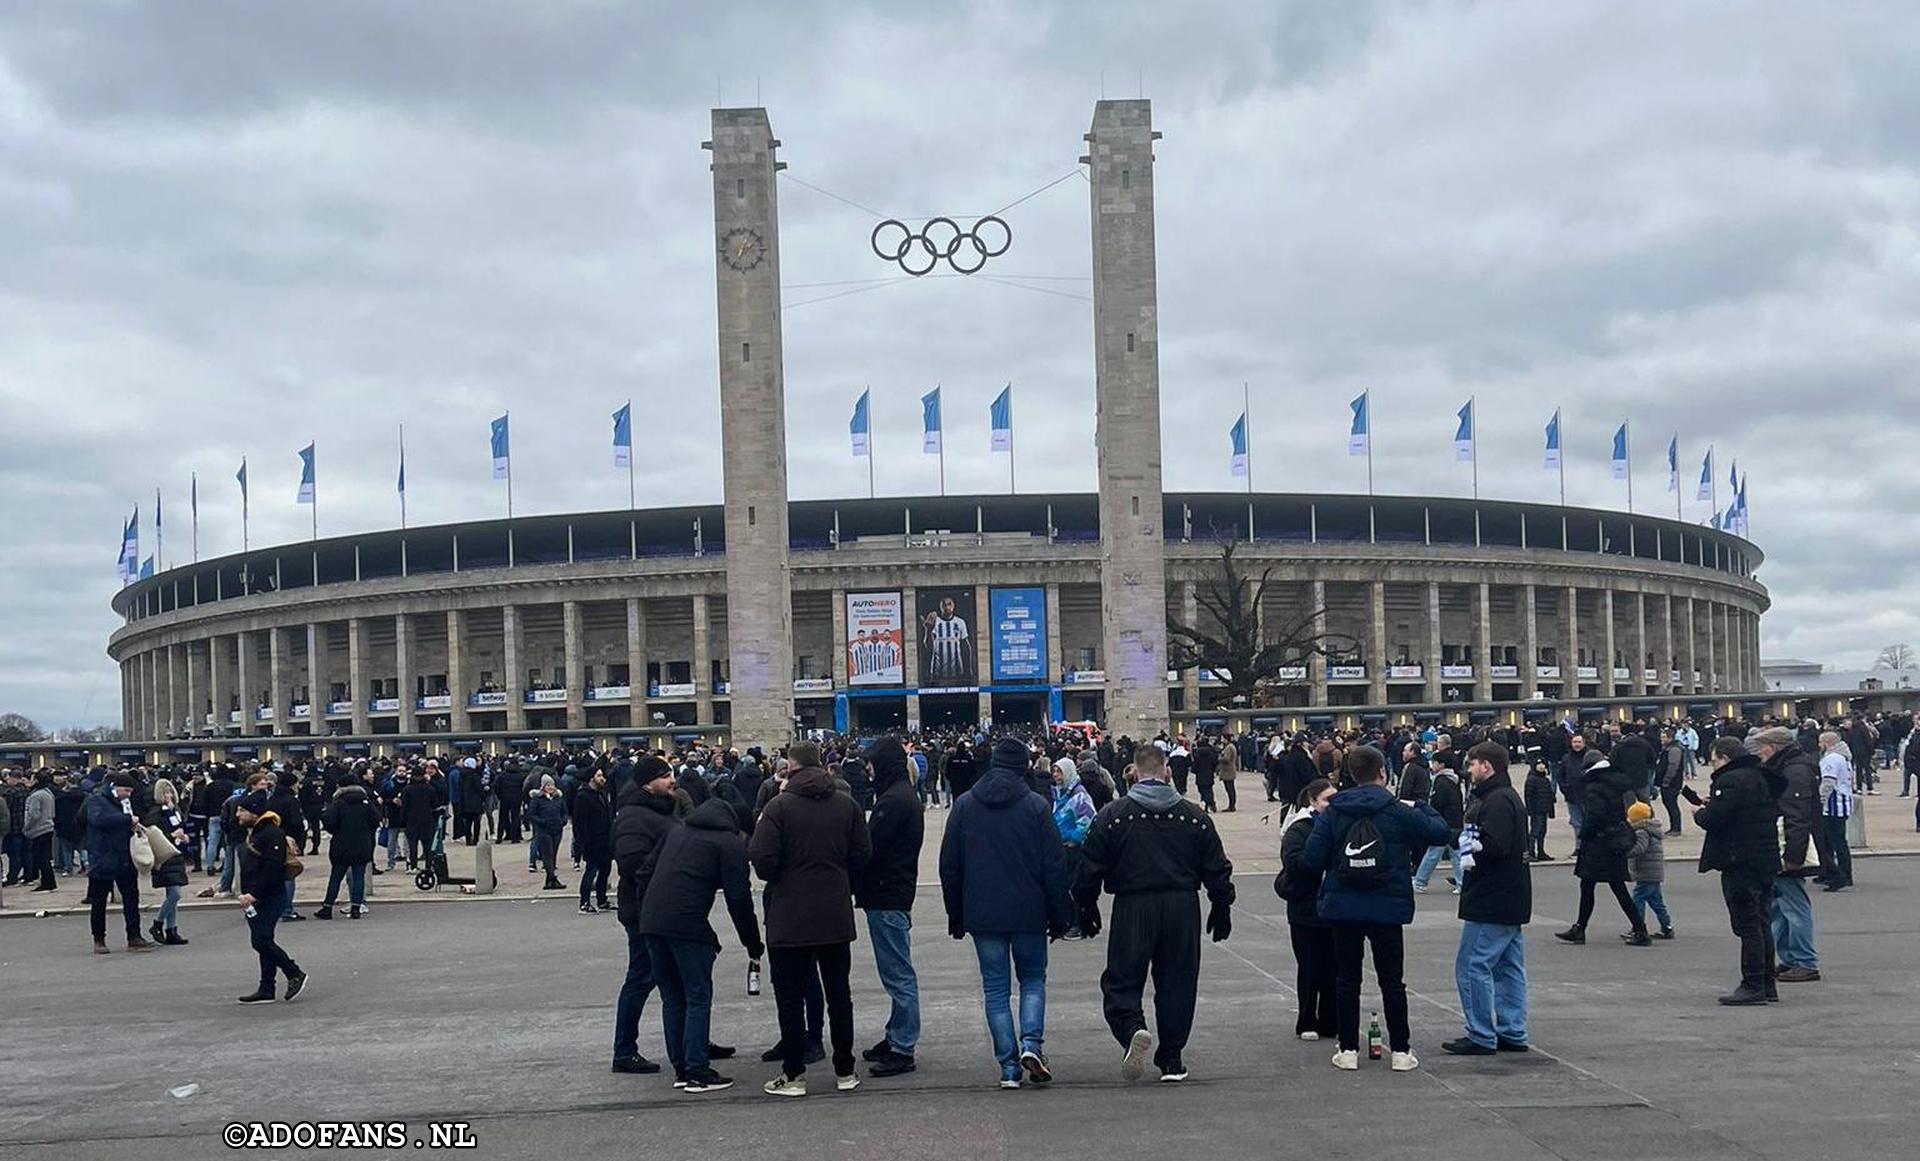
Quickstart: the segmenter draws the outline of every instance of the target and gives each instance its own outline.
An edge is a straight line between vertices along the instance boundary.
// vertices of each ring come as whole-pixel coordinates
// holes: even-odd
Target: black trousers
[[[1636,933],[1645,933],[1644,915],[1636,911],[1624,882],[1614,881],[1607,884]],[[1574,927],[1584,930],[1588,924],[1595,906],[1597,883],[1591,880],[1581,878],[1579,911]]]
[[[1216,805],[1214,793],[1215,776],[1211,774],[1196,774],[1195,779],[1200,800],[1209,811],[1214,810]]]
[[[853,1010],[850,986],[851,943],[841,943],[794,948],[773,948],[768,950],[769,968],[773,984],[784,1055],[783,1073],[790,1078],[804,1075],[807,1038],[806,1002],[810,978],[816,980],[823,992],[832,1045],[832,1061],[837,1077],[852,1074],[855,1068]]]
[[[1681,833],[1682,829],[1682,816],[1679,804],[1679,792],[1677,787],[1670,789],[1662,789],[1661,798],[1669,819],[1669,831],[1676,834]]]
[[[1167,1065],[1181,1054],[1190,1036],[1196,1004],[1200,961],[1201,915],[1196,893],[1182,890],[1116,896],[1107,926],[1108,947],[1107,966],[1100,979],[1105,1019],[1118,1043],[1126,1045],[1136,1031],[1146,1027],[1142,993],[1150,973],[1153,980],[1157,1039],[1156,1064]]]
[[[1847,830],[1848,818],[1829,816],[1822,819],[1822,825],[1826,833],[1829,851],[1832,859],[1832,865],[1828,878],[1828,882],[1851,886],[1853,879],[1853,868]]]
[[[1547,815],[1530,815],[1530,833],[1534,858],[1544,858],[1546,854],[1544,843],[1549,829],[1551,818]]]
[[[406,828],[407,852],[407,864],[410,869],[416,869],[422,856],[430,852],[434,829],[430,826],[424,829]]]
[[[503,843],[517,843],[522,841],[521,820],[521,803],[517,801],[503,801],[499,803],[497,830],[499,841]]]
[[[117,889],[120,896],[127,939],[130,944],[143,939],[140,928],[139,905],[139,871],[130,865],[113,878],[90,877],[88,896],[92,936],[95,942],[104,942],[106,937],[106,910],[110,892]]]
[[[260,971],[260,991],[271,994],[275,991],[276,971],[286,975],[289,980],[301,974],[296,962],[274,941],[275,930],[283,909],[281,901],[256,900],[254,907],[255,915],[247,919],[251,946],[258,956]]]
[[[1410,1027],[1407,992],[1404,980],[1404,928],[1398,925],[1340,925],[1331,927],[1336,973],[1335,990],[1337,1031],[1341,1050],[1359,1049],[1361,970],[1366,945],[1371,945],[1375,974],[1380,988],[1390,1047],[1393,1052],[1410,1051]]]
[[[557,882],[556,869],[558,834],[543,831],[535,833],[540,858],[547,882]]]
[[[55,835],[50,832],[30,840],[31,845],[32,865],[39,878],[39,886],[49,890],[56,888],[53,855]]]
[[[1298,1005],[1295,1034],[1312,1031],[1324,1038],[1333,1038],[1338,1032],[1335,1010],[1336,963],[1332,928],[1324,925],[1289,924],[1289,932],[1296,963],[1296,986]]]
[[[603,906],[608,902],[607,892],[611,866],[611,856],[595,856],[583,859],[583,869],[579,886],[579,900],[583,905],[594,899]]]
[[[1237,802],[1236,779],[1222,779],[1220,784],[1225,795],[1228,810],[1237,810]]]
[[[1739,938],[1741,947],[1740,958],[1742,987],[1754,990],[1770,991],[1774,989],[1777,963],[1771,925],[1772,896],[1774,875],[1743,871],[1722,872],[1722,889],[1732,931]]]

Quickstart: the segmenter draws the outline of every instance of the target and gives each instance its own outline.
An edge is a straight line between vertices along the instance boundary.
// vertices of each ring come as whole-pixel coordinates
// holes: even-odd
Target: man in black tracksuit
[[[638,1053],[638,1026],[648,995],[655,990],[656,980],[646,942],[638,929],[640,906],[649,885],[652,856],[675,824],[674,774],[665,762],[651,755],[641,760],[621,796],[612,834],[612,856],[621,873],[617,889],[617,918],[625,930],[628,943],[628,968],[617,1000],[612,1071],[618,1073],[648,1074],[660,1072],[659,1066]]]
[[[1165,758],[1156,747],[1143,747],[1135,754],[1136,785],[1097,814],[1087,836],[1075,887],[1083,932],[1098,933],[1097,901],[1103,887],[1114,895],[1107,966],[1101,978],[1104,1012],[1111,1031],[1125,1050],[1121,1071],[1128,1080],[1139,1079],[1150,1051],[1164,1081],[1182,1082],[1188,1074],[1181,1056],[1192,1027],[1199,975],[1201,922],[1196,890],[1204,886],[1211,904],[1205,927],[1216,943],[1229,938],[1235,893],[1231,866],[1210,816],[1178,794],[1166,781]],[[1142,994],[1150,969],[1153,977],[1160,1044],[1156,1052],[1143,1015]]]

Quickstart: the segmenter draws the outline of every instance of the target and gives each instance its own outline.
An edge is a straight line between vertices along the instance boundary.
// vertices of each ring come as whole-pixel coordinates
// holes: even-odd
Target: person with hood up
[[[712,1068],[710,1032],[713,995],[712,970],[720,945],[708,919],[716,893],[723,893],[736,932],[750,959],[756,962],[766,953],[753,905],[746,846],[738,830],[738,816],[727,803],[712,797],[689,813],[683,825],[669,827],[649,858],[649,880],[638,914],[637,930],[645,937],[647,951],[661,995],[667,1052],[676,1074],[676,1086],[692,1095],[729,1089],[734,1082]]]
[[[1699,872],[1719,871],[1731,928],[1740,941],[1741,985],[1718,1000],[1725,1006],[1761,1006],[1779,999],[1777,983],[1788,976],[1777,971],[1775,937],[1779,927],[1769,924],[1769,912],[1778,896],[1774,885],[1783,870],[1777,824],[1787,780],[1770,758],[1784,749],[1799,753],[1790,730],[1774,727],[1758,732],[1754,749],[1736,738],[1717,738],[1708,749],[1711,774],[1709,799],[1694,812],[1694,821],[1705,833],[1699,864]],[[1801,837],[1797,857],[1804,859],[1805,837]]]
[[[1464,1015],[1465,1035],[1441,1045],[1446,1054],[1469,1056],[1528,1051],[1528,1001],[1523,927],[1532,919],[1528,821],[1525,804],[1510,780],[1508,748],[1500,743],[1485,740],[1471,747],[1465,757],[1471,784],[1463,828],[1462,883],[1458,914],[1463,923],[1455,965],[1456,985]]]
[[[347,880],[349,888],[349,919],[359,919],[364,909],[366,873],[374,858],[376,836],[380,823],[379,809],[363,784],[348,782],[337,789],[320,813],[320,823],[329,834],[329,878],[322,904],[313,915],[318,920],[331,920],[342,881]]]
[[[896,735],[879,738],[869,749],[866,764],[871,771],[874,802],[868,824],[872,852],[855,890],[855,904],[865,911],[878,977],[891,1002],[890,1014],[883,1039],[863,1053],[871,1075],[882,1078],[916,1071],[915,1055],[920,1033],[920,1007],[917,977],[911,955],[912,913],[920,854],[924,840],[924,808],[909,776],[911,766],[904,745]]]
[[[647,997],[658,984],[646,938],[639,930],[640,909],[650,883],[653,855],[676,824],[673,771],[665,761],[651,754],[641,757],[620,797],[612,834],[613,861],[619,872],[617,891],[617,917],[626,934],[628,947],[627,969],[617,1001],[611,1072],[644,1075],[658,1073],[661,1067],[638,1052],[638,1027]]]
[[[1606,883],[1632,926],[1626,942],[1631,946],[1651,946],[1643,915],[1636,913],[1626,884],[1629,878],[1628,856],[1633,846],[1633,834],[1626,815],[1626,802],[1644,788],[1644,770],[1636,774],[1616,768],[1604,757],[1587,766],[1581,778],[1582,804],[1581,826],[1574,870],[1581,886],[1578,915],[1570,929],[1554,933],[1557,940],[1577,945],[1584,944],[1586,928],[1594,909],[1597,885]]]
[[[853,1050],[853,1010],[850,986],[850,947],[855,935],[851,898],[852,881],[863,872],[872,852],[865,816],[848,792],[838,788],[822,764],[820,746],[805,740],[788,749],[793,766],[780,793],[764,808],[749,846],[749,860],[766,885],[767,945],[781,1033],[783,1071],[763,1087],[768,1096],[805,1097],[806,999],[809,978],[817,979],[825,996],[837,1090],[848,1093],[859,1086]]]
[[[1065,859],[1069,884],[1074,883],[1080,867],[1082,850],[1097,810],[1076,766],[1071,759],[1063,757],[1053,764],[1053,786],[1052,807],[1054,822],[1060,838]],[[1065,934],[1064,939],[1075,940],[1089,935],[1076,923]]]
[[[1061,841],[1047,802],[1031,792],[1026,744],[1005,736],[994,744],[987,772],[953,806],[945,827],[939,861],[942,891],[950,937],[963,940],[971,933],[981,974],[985,1015],[1004,1090],[1021,1088],[1023,1075],[1038,1085],[1053,1079],[1044,1056],[1045,995],[1049,937],[1063,936],[1071,924],[1073,910]],[[1012,982],[1017,977],[1020,993],[1018,1029],[1011,1008]]]
[[[1211,903],[1204,927],[1215,943],[1229,939],[1234,891],[1231,866],[1209,812],[1187,801],[1168,784],[1164,758],[1156,749],[1136,755],[1136,781],[1125,796],[1101,810],[1088,831],[1075,887],[1084,929],[1090,922],[1097,933],[1097,901],[1103,888],[1114,895],[1107,964],[1101,978],[1104,1013],[1113,1035],[1123,1048],[1122,1075],[1130,1081],[1141,1077],[1150,1054],[1163,1082],[1181,1082],[1189,1075],[1182,1056],[1191,1028],[1197,999],[1202,927],[1196,892],[1204,887]],[[1154,982],[1159,1047],[1146,1027],[1142,995],[1150,971]]]
[[[1316,914],[1333,929],[1338,1046],[1331,1063],[1338,1070],[1358,1069],[1360,976],[1364,952],[1370,944],[1383,1002],[1394,1072],[1415,1070],[1419,1063],[1411,1049],[1407,995],[1404,979],[1404,928],[1414,915],[1413,888],[1409,871],[1411,850],[1445,842],[1449,826],[1429,805],[1400,803],[1384,786],[1385,758],[1376,748],[1361,746],[1346,751],[1342,772],[1354,785],[1336,794],[1316,821],[1304,853],[1304,866],[1323,873]]]
[[[156,946],[143,937],[140,926],[138,872],[132,860],[130,841],[136,820],[132,800],[139,783],[136,774],[124,770],[113,774],[107,784],[87,798],[85,809],[85,845],[88,857],[88,901],[95,954],[107,954],[106,933],[106,910],[110,893],[117,890],[122,904],[127,950],[145,952]]]
[[[271,1003],[275,998],[276,973],[284,974],[287,982],[286,1001],[292,1002],[305,990],[310,976],[275,942],[274,933],[283,913],[279,902],[287,896],[287,859],[291,838],[281,829],[278,815],[269,809],[270,796],[264,788],[248,790],[235,804],[235,819],[246,832],[237,849],[242,903],[250,935],[250,944],[259,959],[260,981],[255,991],[238,999],[241,1004]]]

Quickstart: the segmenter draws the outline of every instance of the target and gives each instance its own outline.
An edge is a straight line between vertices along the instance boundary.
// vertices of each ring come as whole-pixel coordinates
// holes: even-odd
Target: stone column
[[[186,694],[187,705],[185,714],[188,736],[204,733],[202,704],[204,700],[205,680],[205,666],[196,662],[196,654],[203,643],[190,641],[183,646],[184,654]]]
[[[1650,642],[1647,630],[1646,595],[1643,590],[1633,594],[1634,622],[1633,626],[1634,654],[1631,685],[1636,696],[1642,696],[1651,692],[1645,680]]]
[[[919,683],[919,636],[913,614],[917,606],[915,588],[902,586],[903,650],[903,673],[905,687],[910,690],[916,689]],[[917,693],[908,693],[906,713],[910,724],[920,721],[919,698]]]
[[[1604,622],[1604,647],[1606,655],[1604,663],[1600,668],[1602,696],[1610,697],[1617,696],[1613,670],[1616,666],[1617,645],[1616,628],[1615,595],[1611,588],[1601,590],[1601,615]]]
[[[1697,629],[1695,617],[1695,599],[1690,596],[1685,599],[1684,611],[1685,617],[1685,634],[1684,667],[1681,685],[1683,692],[1692,693],[1698,692],[1695,674],[1698,668],[1698,652]]]
[[[229,728],[229,706],[232,688],[231,666],[228,657],[228,640],[225,636],[215,635],[208,639],[209,661],[210,711],[214,719],[214,725],[211,732],[216,736],[223,736]]]
[[[846,614],[846,591],[841,588],[833,588],[830,599],[832,603],[830,611],[832,641],[830,659],[830,673],[836,691],[844,691],[848,686],[848,658],[846,644],[847,625]]]
[[[151,685],[151,659],[145,651],[135,655],[134,660],[136,686],[136,725],[132,735],[141,739],[152,738]]]
[[[1323,707],[1330,704],[1327,657],[1322,653],[1314,653],[1309,660],[1309,670],[1310,704]],[[1327,632],[1326,583],[1322,580],[1316,579],[1311,582],[1310,599],[1311,631],[1316,641],[1324,642]]]
[[[236,648],[236,682],[239,692],[239,708],[241,715],[240,730],[241,736],[255,736],[259,733],[256,712],[258,697],[255,674],[256,660],[251,634],[243,629],[235,634]]]
[[[1674,619],[1675,610],[1673,597],[1670,591],[1662,596],[1660,604],[1662,615],[1661,653],[1657,659],[1659,663],[1659,689],[1665,691],[1682,684],[1673,681],[1672,674],[1678,667],[1678,657],[1675,644]]]
[[[713,678],[711,662],[710,607],[708,594],[701,593],[693,596],[692,619],[693,660],[692,674],[695,685],[697,721],[701,724],[712,724],[715,719],[713,709]],[[789,659],[787,683],[789,698],[791,694],[791,663]]]
[[[1097,454],[1101,540],[1102,640],[1107,680],[1105,710],[1110,731],[1147,739],[1167,723],[1166,593],[1158,357],[1153,132],[1150,101],[1102,101],[1096,105],[1084,158],[1091,191]]]
[[[418,733],[418,719],[416,677],[417,669],[415,651],[416,641],[409,614],[402,612],[395,615],[396,680],[399,708],[398,731],[403,734]]]
[[[1045,587],[1047,669],[1049,684],[1059,686],[1064,680],[1064,663],[1060,613],[1060,595],[1058,582],[1048,582]]]
[[[506,695],[506,721],[508,730],[518,731],[526,729],[526,714],[524,696],[525,675],[521,662],[524,641],[522,623],[516,606],[509,604],[502,607],[503,623],[503,650],[505,673],[502,685]]]
[[[978,698],[978,721],[992,723],[992,696],[988,689],[992,682],[992,646],[995,627],[991,612],[990,587],[980,583],[975,590],[976,662],[977,681],[980,687]]]
[[[327,634],[324,625],[310,622],[306,625],[307,690],[309,733],[315,735],[326,735],[329,731],[326,715],[330,680],[330,672],[326,663]]]
[[[1200,679],[1198,666],[1180,672],[1180,679],[1183,691],[1183,703],[1189,712],[1197,712],[1200,708]],[[1184,623],[1190,626],[1198,626],[1197,584],[1191,580],[1181,581],[1182,615]]]
[[[1440,704],[1444,699],[1441,671],[1443,654],[1440,587],[1438,582],[1429,582],[1427,587],[1428,639],[1427,653],[1423,675],[1425,679],[1425,700],[1431,704]]]
[[[348,620],[349,698],[351,709],[351,731],[354,735],[363,736],[370,734],[370,707],[371,691],[366,670],[369,654],[367,627],[363,618],[353,617]]]
[[[580,729],[586,726],[582,610],[578,601],[569,600],[563,603],[564,662],[566,681],[566,720],[568,729]]]
[[[181,678],[181,659],[182,645],[171,644],[166,647],[164,656],[166,669],[166,705],[167,718],[160,736],[164,737],[176,733],[182,718],[181,705],[183,698],[183,682]]]
[[[1720,653],[1717,642],[1717,619],[1716,604],[1708,599],[1704,603],[1704,610],[1706,653],[1706,667],[1703,676],[1704,692],[1710,693],[1717,692],[1720,687],[1718,662]]]
[[[791,737],[793,720],[793,652],[779,233],[775,151],[778,147],[764,109],[713,109],[711,138],[721,415],[726,590],[732,742],[744,751],[750,745],[776,746]],[[711,684],[698,676],[710,670],[708,649],[694,659],[701,723],[712,723]]]
[[[148,651],[149,679],[149,706],[147,739],[157,739],[163,736],[166,716],[165,693],[162,676],[165,647],[160,647]]]
[[[127,738],[135,738],[139,732],[136,726],[136,716],[134,712],[135,696],[135,681],[131,659],[122,659],[120,663],[121,732]]]
[[[1562,671],[1564,677],[1563,696],[1570,699],[1579,696],[1579,682],[1578,663],[1580,643],[1579,610],[1579,588],[1569,585],[1565,590],[1565,605],[1566,655],[1563,659]]]
[[[641,598],[627,598],[626,603],[626,636],[629,676],[630,726],[645,727],[651,724],[647,710],[646,635],[644,608]]]
[[[1537,587],[1530,583],[1521,586],[1521,656],[1520,663],[1521,693],[1523,698],[1530,699],[1539,691],[1538,665],[1539,661]]]
[[[455,732],[466,732],[472,728],[469,700],[474,685],[468,674],[465,639],[467,624],[466,611],[459,609],[449,609],[446,614],[448,684],[450,695],[450,729]]]
[[[1491,656],[1491,625],[1490,584],[1483,581],[1476,585],[1475,699],[1480,702],[1492,701]]]
[[[267,630],[269,649],[269,700],[273,735],[286,736],[289,732],[289,669],[285,629],[275,625]]]
[[[1383,705],[1388,701],[1386,679],[1387,662],[1385,589],[1383,581],[1375,580],[1369,583],[1371,616],[1367,660],[1370,704]]]

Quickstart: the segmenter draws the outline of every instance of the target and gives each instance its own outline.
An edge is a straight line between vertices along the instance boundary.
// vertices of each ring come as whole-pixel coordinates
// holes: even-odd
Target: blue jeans
[[[1803,878],[1782,875],[1775,878],[1772,899],[1772,932],[1780,962],[1789,967],[1818,968],[1818,959],[1814,943],[1815,933],[1812,907]]]
[[[218,889],[220,893],[232,893],[238,869],[238,840],[236,836],[229,834],[223,837],[225,844],[222,868]]]
[[[1043,933],[992,935],[975,933],[974,942],[982,978],[984,1009],[996,1059],[1005,1078],[1020,1076],[1019,1056],[1023,1050],[1040,1051],[1044,1041],[1045,991],[1048,951],[1047,936]],[[1019,1030],[1017,1035],[1010,1005],[1012,980],[1017,977],[1020,988]]]
[[[666,1044],[670,1062],[677,1072],[695,1073],[709,1066],[709,1038],[713,998],[712,969],[718,950],[707,943],[657,936],[646,936],[647,947],[661,995]]]
[[[615,1061],[638,1056],[638,1027],[647,998],[655,990],[656,982],[646,938],[638,933],[637,924],[625,924],[628,948],[627,971],[617,999],[613,1052]]]
[[[294,902],[297,880],[286,880],[284,895],[284,905],[280,918],[285,919],[295,914]]]
[[[1527,1042],[1527,989],[1523,927],[1468,921],[1463,924],[1455,965],[1456,985],[1461,1000],[1467,1037],[1483,1047],[1494,1048],[1498,1040],[1522,1045]]]
[[[207,820],[202,855],[202,867],[210,869],[221,856],[226,853],[224,843],[224,822],[220,816],[210,816]]]
[[[332,866],[322,906],[330,909],[334,907],[343,878],[348,882],[350,905],[356,908],[363,906],[365,899],[365,881],[367,864],[357,863],[351,865],[337,864]]]
[[[1458,856],[1456,844],[1450,843],[1446,845],[1436,845],[1428,848],[1413,878],[1414,887],[1423,889],[1427,886],[1433,873],[1442,857],[1446,858],[1449,864],[1449,876],[1458,880]]]
[[[917,977],[911,958],[911,913],[903,910],[869,910],[867,919],[877,973],[891,1003],[891,1013],[886,1028],[887,1043],[900,1053],[911,1056],[915,1052],[920,1030],[920,1015]]]
[[[1636,915],[1644,922],[1646,908],[1650,905],[1659,922],[1661,930],[1665,931],[1672,928],[1671,918],[1664,899],[1662,882],[1635,882],[1631,897]]]
[[[177,916],[179,903],[182,896],[183,888],[179,886],[168,886],[163,889],[164,897],[155,914],[155,925],[166,931],[176,930],[178,926]]]

